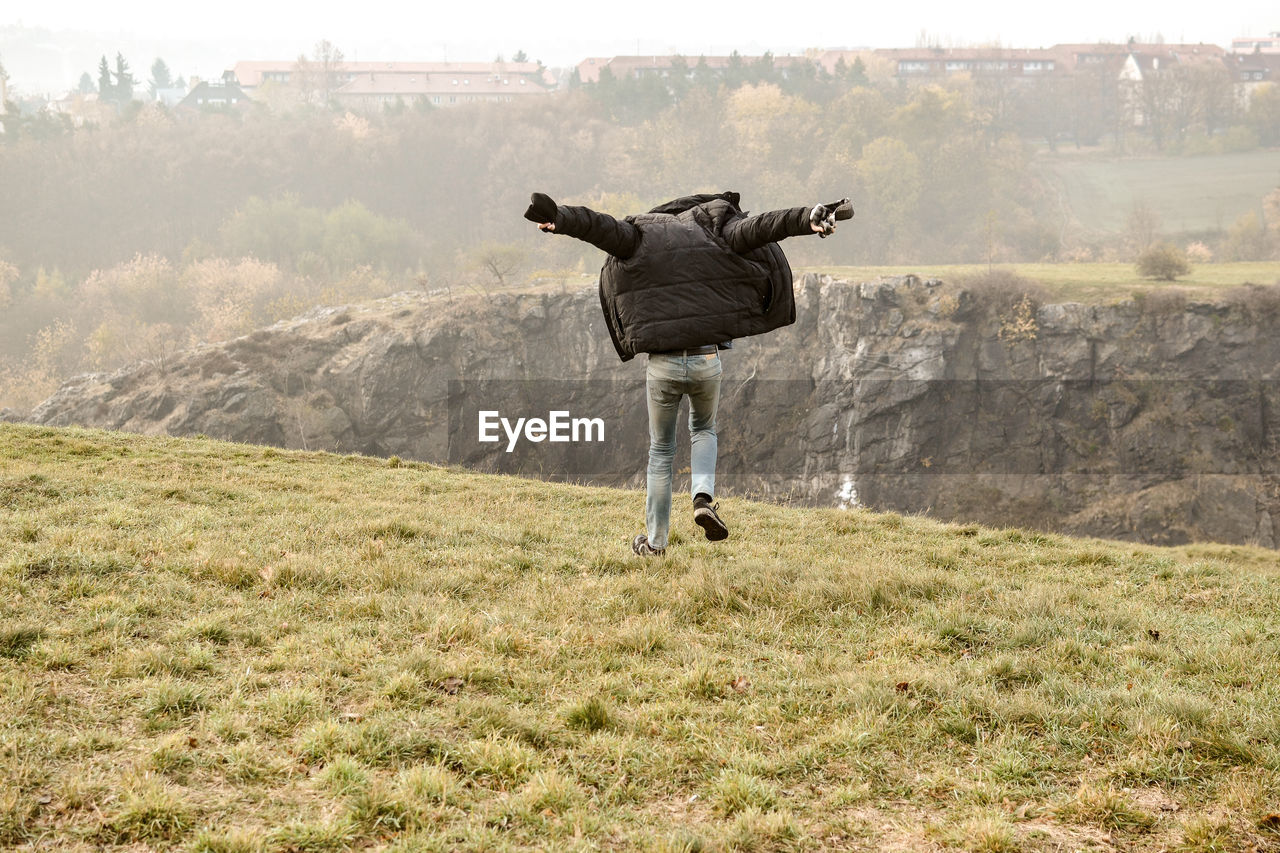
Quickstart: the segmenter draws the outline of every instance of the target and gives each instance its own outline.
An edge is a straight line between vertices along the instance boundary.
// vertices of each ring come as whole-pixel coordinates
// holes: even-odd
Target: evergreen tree
[[[777,83],[772,52],[767,51],[751,63],[749,68],[745,70],[745,80],[754,84],[769,83]]]
[[[122,54],[117,52],[116,62],[114,96],[119,103],[125,104],[133,100],[133,92],[136,81],[131,72],[128,64]]]
[[[151,67],[151,79],[149,82],[149,92],[152,98],[155,98],[159,90],[171,88],[173,84],[171,72],[167,65],[162,58],[157,57]]]
[[[114,100],[114,88],[111,81],[111,73],[109,64],[104,54],[100,60],[98,72],[98,92],[100,100],[105,101]]]
[[[714,91],[718,86],[718,81],[715,72],[710,68],[705,55],[700,55],[698,62],[694,67],[693,76],[694,84],[698,87],[710,92]]]
[[[92,79],[88,72],[83,72],[80,78],[77,90],[80,94],[84,95],[92,93],[96,90]]]
[[[866,67],[861,57],[856,57],[854,62],[846,74],[846,80],[855,86],[865,86],[869,85],[869,78],[866,71]]]
[[[512,56],[512,61],[516,63],[523,63],[528,61],[528,57],[525,51],[519,50]]]
[[[747,81],[747,71],[745,61],[740,53],[735,49],[730,54],[724,76],[725,81],[730,89],[736,89]]]

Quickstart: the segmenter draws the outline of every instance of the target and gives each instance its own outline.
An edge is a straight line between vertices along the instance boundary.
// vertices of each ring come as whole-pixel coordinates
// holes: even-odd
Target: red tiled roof
[[[627,56],[593,57],[583,60],[577,66],[580,81],[586,83],[598,82],[601,69],[608,67],[615,77],[624,77],[638,70],[659,70],[672,68],[678,55]],[[728,68],[733,60],[731,56],[680,55],[690,70],[704,61],[709,68],[718,69]],[[774,67],[785,68],[812,62],[808,57],[786,55],[771,57]],[[739,56],[738,60],[745,64],[757,63],[762,56]]]
[[[455,75],[501,75],[539,80],[543,86],[553,86],[555,82],[549,70],[531,62],[454,63],[444,62],[343,62],[336,68],[343,74],[419,75],[428,74]],[[291,73],[297,65],[297,60],[289,61],[238,61],[232,70],[241,86],[251,88],[261,85],[264,73]]]
[[[375,72],[359,74],[336,90],[336,95],[373,96],[472,95],[517,95],[544,94],[548,89],[524,77],[509,75],[477,74],[416,74]]]

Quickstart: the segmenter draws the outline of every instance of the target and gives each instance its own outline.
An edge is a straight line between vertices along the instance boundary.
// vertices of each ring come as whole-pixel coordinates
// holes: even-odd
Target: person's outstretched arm
[[[639,229],[631,223],[582,206],[556,205],[554,201],[543,193],[532,193],[530,206],[525,213],[525,218],[538,224],[540,230],[578,238],[622,260],[629,258],[635,251],[639,243],[640,235]]]
[[[723,237],[734,252],[742,254],[789,237],[818,233],[822,238],[834,232],[836,219],[849,219],[854,214],[848,198],[828,204],[820,204],[812,208],[802,207],[771,211],[729,223],[724,230]]]

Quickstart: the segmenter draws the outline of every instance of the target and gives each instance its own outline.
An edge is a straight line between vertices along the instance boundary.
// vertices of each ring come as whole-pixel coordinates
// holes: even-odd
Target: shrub
[[[960,287],[968,291],[977,304],[1000,313],[1008,312],[1024,302],[1037,306],[1049,300],[1050,295],[1047,289],[1040,283],[1023,277],[1014,272],[1003,269],[993,269],[986,272],[961,277],[957,282]]]
[[[1171,282],[1180,276],[1190,273],[1191,267],[1185,252],[1181,249],[1168,243],[1159,243],[1142,252],[1138,259],[1137,268],[1140,275],[1146,278],[1154,278]]]
[[[1213,257],[1213,252],[1205,243],[1198,241],[1189,244],[1186,248],[1186,255],[1189,261],[1195,263],[1207,263],[1211,261]]]
[[[1269,255],[1270,236],[1262,221],[1254,211],[1240,217],[1227,231],[1221,249],[1221,255],[1226,259],[1238,261],[1257,261],[1266,259]]]

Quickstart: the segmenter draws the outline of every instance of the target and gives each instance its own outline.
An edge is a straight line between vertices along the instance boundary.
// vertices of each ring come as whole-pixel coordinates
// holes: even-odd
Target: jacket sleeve
[[[771,211],[745,218],[736,219],[726,224],[722,233],[723,238],[735,253],[743,254],[768,244],[780,241],[788,237],[814,234],[809,219],[811,207],[796,207],[790,209]]]
[[[555,233],[578,238],[621,260],[630,258],[638,246],[641,232],[634,224],[581,206],[558,205],[555,223]]]

